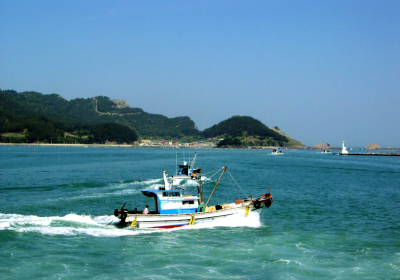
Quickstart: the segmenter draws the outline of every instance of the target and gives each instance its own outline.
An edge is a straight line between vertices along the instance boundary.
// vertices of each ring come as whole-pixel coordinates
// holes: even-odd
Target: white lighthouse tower
[[[347,147],[345,147],[344,142],[343,140],[342,142],[342,150],[341,154],[348,154]]]

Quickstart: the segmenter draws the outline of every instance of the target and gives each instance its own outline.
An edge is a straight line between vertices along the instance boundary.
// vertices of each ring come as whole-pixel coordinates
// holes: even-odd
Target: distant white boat
[[[271,154],[277,155],[281,155],[284,154],[281,150],[273,149],[271,147]]]

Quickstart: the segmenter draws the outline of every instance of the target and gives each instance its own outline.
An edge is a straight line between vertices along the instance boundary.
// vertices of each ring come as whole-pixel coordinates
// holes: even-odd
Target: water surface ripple
[[[351,279],[400,279],[400,157],[343,157],[306,150],[288,151],[279,156],[270,155],[269,151],[237,150],[198,150],[96,148],[9,147],[0,146],[0,279],[79,279],[83,278],[108,279]],[[171,175],[175,172],[176,162],[189,161],[198,151],[195,166],[202,168],[203,173],[220,168],[225,165],[247,195],[261,195],[270,187],[275,201],[269,209],[264,209],[259,220],[233,220],[221,225],[196,226],[173,230],[142,230],[118,227],[112,211],[126,203],[127,208],[152,206],[153,202],[136,190],[138,186],[162,184],[161,177],[163,168]],[[224,177],[211,201],[212,204],[231,202],[239,198],[241,194]],[[206,198],[212,189],[210,183],[206,188]],[[189,188],[190,182],[180,182]]]

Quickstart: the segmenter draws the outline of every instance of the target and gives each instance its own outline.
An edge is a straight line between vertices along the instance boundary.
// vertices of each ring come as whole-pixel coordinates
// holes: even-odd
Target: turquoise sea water
[[[32,147],[0,147],[0,279],[7,279],[261,279],[400,279],[400,157],[364,157],[336,156],[307,150],[285,151],[284,155],[270,155],[269,151],[237,150],[130,149],[112,148],[60,148]],[[147,204],[154,209],[153,202],[135,190],[140,185],[161,184],[162,169],[173,175],[176,161],[189,160],[198,152],[195,166],[202,168],[203,174],[226,165],[229,171],[246,194],[258,196],[266,192],[269,186],[275,201],[269,209],[264,208],[259,220],[230,221],[223,225],[195,226],[171,230],[140,230],[132,228],[121,228],[116,225],[113,211],[126,203],[127,209],[141,209]],[[224,176],[210,204],[231,202],[243,197]],[[212,186],[208,185],[206,193],[210,193]]]

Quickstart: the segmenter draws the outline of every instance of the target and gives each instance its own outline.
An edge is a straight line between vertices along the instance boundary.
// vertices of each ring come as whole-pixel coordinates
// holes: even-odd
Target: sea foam
[[[247,217],[240,217],[236,216],[206,223],[199,223],[192,226],[188,226],[172,229],[140,229],[128,227],[120,228],[118,225],[119,221],[116,217],[111,215],[103,216],[78,215],[72,213],[61,217],[57,216],[43,217],[33,215],[5,214],[0,214],[0,230],[9,230],[23,233],[26,232],[36,232],[45,235],[63,235],[67,236],[84,235],[99,237],[110,237],[125,236],[141,234],[147,234],[155,232],[209,228],[220,227],[260,227],[259,214],[253,213]]]

